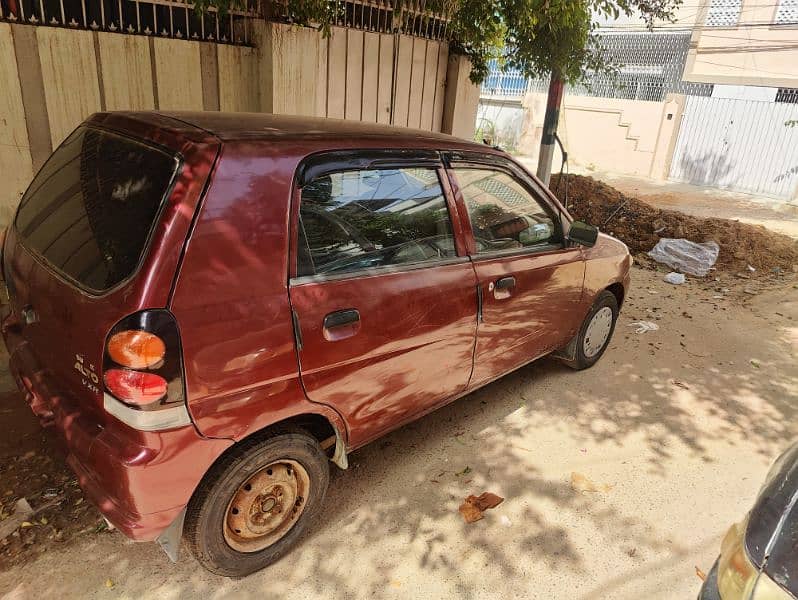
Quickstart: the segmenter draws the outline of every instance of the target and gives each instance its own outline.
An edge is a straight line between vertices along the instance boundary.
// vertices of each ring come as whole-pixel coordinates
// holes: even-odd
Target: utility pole
[[[550,182],[552,165],[555,147],[555,138],[557,131],[564,87],[564,82],[558,72],[552,72],[548,92],[548,96],[538,162],[537,173],[538,178],[547,186]]]

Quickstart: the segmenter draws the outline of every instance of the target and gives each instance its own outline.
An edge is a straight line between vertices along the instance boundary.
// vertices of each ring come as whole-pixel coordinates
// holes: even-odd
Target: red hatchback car
[[[624,244],[572,219],[553,195],[504,152],[444,135],[338,121],[249,114],[132,112],[95,114],[66,139],[42,168],[23,197],[3,247],[2,273],[11,299],[2,327],[14,376],[35,414],[60,432],[83,491],[113,525],[134,540],[157,540],[174,560],[182,537],[201,564],[215,573],[238,577],[263,567],[283,555],[320,510],[329,480],[329,460],[346,469],[347,453],[535,359],[554,352],[576,369],[592,366],[605,351],[629,283],[630,257]]]

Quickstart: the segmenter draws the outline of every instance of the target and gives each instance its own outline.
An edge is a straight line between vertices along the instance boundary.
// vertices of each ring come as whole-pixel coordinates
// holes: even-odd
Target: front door
[[[557,208],[531,178],[526,177],[508,160],[506,165],[493,157],[489,163],[453,162],[450,172],[459,204],[468,215],[473,235],[469,242],[479,286],[481,303],[472,384],[478,384],[512,370],[565,344],[577,327],[585,267],[580,248],[565,245],[560,213]]]
[[[296,321],[301,378],[309,400],[333,406],[348,421],[350,445],[358,446],[463,390],[468,383],[471,373],[476,324],[477,300],[475,274],[460,238],[454,239],[458,224],[454,207],[444,193],[440,178],[446,176],[440,165],[405,163],[387,168],[342,169],[340,159],[326,173],[315,158],[314,179],[304,184],[298,194],[299,209],[296,219],[295,263],[290,282],[290,298]]]

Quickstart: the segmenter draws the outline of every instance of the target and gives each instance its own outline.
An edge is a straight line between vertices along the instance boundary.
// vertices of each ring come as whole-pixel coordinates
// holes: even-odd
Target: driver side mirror
[[[599,231],[597,227],[588,224],[580,221],[574,221],[571,225],[567,237],[569,241],[583,246],[590,247],[594,246],[597,240]]]

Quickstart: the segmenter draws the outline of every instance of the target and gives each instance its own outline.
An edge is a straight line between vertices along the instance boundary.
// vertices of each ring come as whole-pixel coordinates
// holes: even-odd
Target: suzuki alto
[[[79,127],[52,154],[24,195],[3,244],[2,273],[10,300],[2,324],[12,374],[35,414],[65,440],[69,463],[86,495],[112,525],[133,540],[158,541],[174,561],[182,539],[200,563],[216,574],[239,577],[269,565],[286,552],[322,509],[331,462],[345,470],[350,452],[532,361],[552,353],[577,370],[592,366],[606,350],[629,285],[631,258],[624,244],[573,218],[550,191],[503,151],[441,134],[342,121],[256,114],[120,112],[95,114]]]

